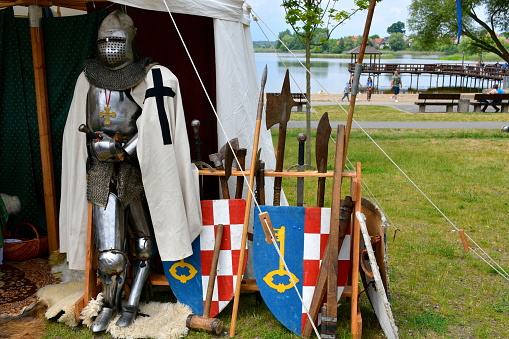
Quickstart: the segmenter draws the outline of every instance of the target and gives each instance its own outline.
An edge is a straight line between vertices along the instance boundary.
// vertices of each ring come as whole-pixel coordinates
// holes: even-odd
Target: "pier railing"
[[[469,64],[438,64],[362,64],[362,73],[374,74],[391,73],[397,70],[401,74],[405,73],[416,74],[421,74],[425,73],[430,74],[437,74],[463,76],[496,80],[502,80],[504,76],[509,76],[509,68],[505,69],[501,67],[496,67],[491,65],[483,67]],[[355,67],[355,63],[349,63],[349,71],[353,74]]]

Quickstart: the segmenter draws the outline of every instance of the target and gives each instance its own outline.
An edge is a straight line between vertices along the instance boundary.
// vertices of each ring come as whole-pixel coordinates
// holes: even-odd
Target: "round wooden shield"
[[[368,298],[383,330],[387,338],[398,338],[398,330],[393,317],[389,299],[389,282],[388,277],[385,228],[386,222],[385,216],[375,204],[368,200],[363,198],[362,203],[362,215],[364,215],[364,219],[360,220],[361,232],[361,266],[364,268],[359,271]]]

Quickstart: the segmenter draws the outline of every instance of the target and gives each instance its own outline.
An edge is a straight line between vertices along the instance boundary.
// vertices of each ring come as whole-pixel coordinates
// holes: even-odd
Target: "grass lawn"
[[[509,121],[509,113],[417,113],[409,113],[403,112],[395,108],[387,106],[369,105],[356,105],[354,117],[355,121],[403,121],[407,122],[420,121],[430,121],[445,122],[449,121],[458,122],[495,122],[500,121],[505,122]],[[323,106],[313,106],[317,113],[311,113],[311,121],[318,121],[324,112],[328,112],[330,121],[346,121],[349,105],[327,105]],[[291,121],[306,121],[306,112],[293,112],[291,115]]]
[[[347,157],[352,164],[362,162],[363,196],[377,202],[387,215],[390,225],[387,230],[392,310],[399,328],[400,338],[509,338],[509,281],[498,274],[472,252],[464,253],[457,229],[463,229],[471,239],[468,244],[473,247],[479,246],[508,272],[509,264],[509,134],[494,130],[366,130],[379,147],[360,131],[352,130]],[[264,305],[257,305],[253,293],[242,294],[237,325],[238,338],[298,338],[283,327]],[[356,120],[405,121],[432,119],[452,121],[508,121],[509,115],[501,114],[492,117],[488,114],[405,114],[386,106],[358,106]],[[382,338],[383,334],[364,293],[359,297],[363,321],[363,338]],[[95,338],[87,329],[69,329],[64,325],[48,322],[46,338]],[[340,299],[337,338],[350,338],[349,301]],[[297,134],[305,130],[288,130],[286,147],[285,168],[297,163]],[[306,206],[316,206],[316,179],[305,179]],[[290,203],[294,206],[296,199],[296,179],[284,179],[283,184]],[[224,322],[226,332],[230,327],[231,305],[219,316]],[[210,334],[191,332],[188,338],[215,338]],[[329,166],[333,164],[333,143],[329,142]],[[317,108],[320,112],[328,111],[334,121],[332,108],[323,106]],[[273,136],[277,141],[277,130],[273,130]],[[326,192],[331,192],[331,179]],[[325,202],[330,205],[330,193]],[[346,193],[348,181],[344,179]],[[393,160],[388,159],[380,148]]]

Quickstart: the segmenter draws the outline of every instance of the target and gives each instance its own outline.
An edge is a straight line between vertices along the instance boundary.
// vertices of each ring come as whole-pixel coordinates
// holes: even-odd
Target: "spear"
[[[248,227],[250,218],[250,212],[253,195],[253,190],[255,175],[255,170],[257,159],[257,154],[262,117],[264,102],[264,89],[267,77],[267,66],[265,66],[262,76],[261,83],[261,87],[258,105],[253,144],[251,158],[251,163],[249,177],[248,193],[246,199],[246,204],[241,242],[239,261],[237,275],[234,298],[230,331],[230,337],[234,337],[236,325],[240,294],[242,279],[242,275],[245,259],[245,251],[247,240]]]

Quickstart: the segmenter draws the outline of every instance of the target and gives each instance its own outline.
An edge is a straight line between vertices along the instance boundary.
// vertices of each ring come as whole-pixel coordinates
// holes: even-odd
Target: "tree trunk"
[[[305,163],[311,166],[311,139],[312,141],[311,134],[311,120],[310,116],[311,112],[311,95],[310,97],[311,89],[311,79],[310,72],[311,68],[310,59],[311,33],[307,33],[305,42],[306,48],[306,56],[305,54],[306,62],[306,70],[307,68],[306,77],[306,95],[307,99],[306,108],[306,133],[307,137],[306,142],[306,159]]]

